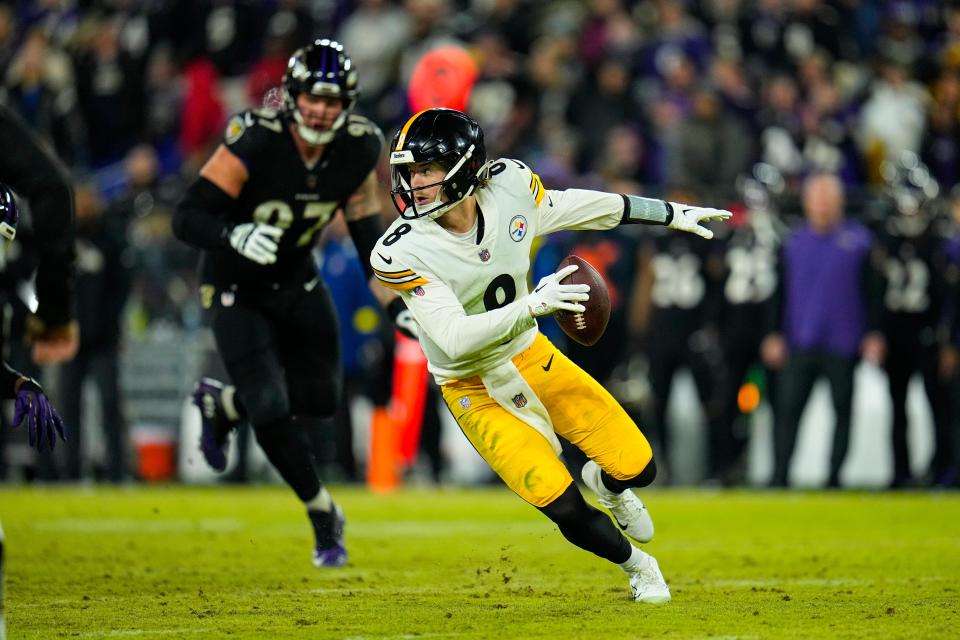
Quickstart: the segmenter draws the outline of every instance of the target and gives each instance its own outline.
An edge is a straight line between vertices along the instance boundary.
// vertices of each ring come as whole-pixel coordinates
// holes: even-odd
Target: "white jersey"
[[[376,245],[370,261],[380,283],[399,292],[419,326],[419,338],[431,371],[439,383],[482,374],[505,362],[531,345],[537,333],[537,322],[531,317],[524,298],[528,295],[531,248],[535,237],[563,229],[610,229],[620,224],[625,203],[621,195],[586,190],[546,191],[539,178],[519,160],[502,159],[490,166],[491,179],[474,193],[480,210],[477,227],[464,234],[451,233],[432,220],[395,220]]]

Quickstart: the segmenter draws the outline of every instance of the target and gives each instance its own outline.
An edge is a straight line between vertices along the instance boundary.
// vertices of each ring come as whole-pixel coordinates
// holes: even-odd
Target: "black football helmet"
[[[331,141],[346,121],[357,100],[358,94],[357,74],[349,57],[340,43],[328,39],[320,39],[294,52],[289,61],[282,80],[284,109],[295,121],[298,133],[310,144],[325,144]],[[297,97],[302,93],[341,98],[344,108],[329,130],[319,130],[306,126],[297,105]]]
[[[0,182],[0,236],[8,240],[12,241],[15,237],[19,220],[19,213],[15,199],[12,190],[4,184]]]
[[[779,201],[785,190],[785,182],[779,170],[771,164],[760,162],[753,166],[751,174],[738,177],[737,184],[738,189],[748,210],[752,212],[760,211],[765,213],[776,214],[779,208]]]
[[[477,122],[462,112],[444,108],[434,108],[422,111],[412,116],[393,138],[390,157],[393,201],[401,217],[408,219],[435,219],[459,203],[476,189],[486,160],[482,129]],[[411,185],[410,164],[438,163],[447,172],[440,182],[413,189]],[[416,205],[415,190],[442,186],[434,202],[424,205]]]
[[[896,215],[887,218],[887,229],[899,235],[918,236],[925,232],[932,221],[934,210],[928,205],[938,197],[940,191],[939,184],[916,154],[910,151],[905,151],[894,161],[885,161],[881,166],[881,174],[885,181],[885,192],[892,202]]]

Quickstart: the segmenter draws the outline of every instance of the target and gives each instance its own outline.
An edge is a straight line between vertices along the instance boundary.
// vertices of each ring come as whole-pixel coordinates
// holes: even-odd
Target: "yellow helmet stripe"
[[[402,128],[398,137],[397,145],[394,151],[398,151],[402,150],[406,135],[412,125],[417,118],[426,111],[431,109],[424,109],[413,115],[409,119]]]

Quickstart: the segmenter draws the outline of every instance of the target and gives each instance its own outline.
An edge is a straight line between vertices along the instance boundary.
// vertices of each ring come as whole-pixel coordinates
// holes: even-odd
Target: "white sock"
[[[233,422],[239,420],[240,416],[234,401],[236,390],[236,386],[225,386],[221,395],[221,400],[227,419]]]
[[[308,510],[330,512],[333,507],[333,500],[329,493],[324,486],[321,486],[320,490],[316,496],[310,500],[304,503]]]
[[[635,546],[631,545],[632,552],[630,557],[624,562],[617,565],[626,573],[629,574],[633,573],[648,556],[648,554]]]

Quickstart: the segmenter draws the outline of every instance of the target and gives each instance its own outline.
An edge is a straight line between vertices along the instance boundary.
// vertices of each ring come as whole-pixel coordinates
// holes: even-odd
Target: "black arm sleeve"
[[[351,237],[358,254],[362,268],[368,279],[374,276],[370,262],[370,257],[376,244],[384,231],[380,214],[376,213],[347,223]]]
[[[226,212],[235,205],[235,200],[211,181],[201,176],[187,189],[183,198],[177,207],[172,220],[172,229],[175,236],[185,243],[201,249],[225,248],[229,246],[229,235],[232,225],[227,221]]]
[[[75,232],[73,212],[73,195],[67,171],[42,143],[13,112],[0,105],[0,140],[5,151],[0,157],[0,178],[29,202],[35,237],[38,265],[36,281],[38,304],[37,316],[48,325],[64,325],[73,318],[75,259]]]

